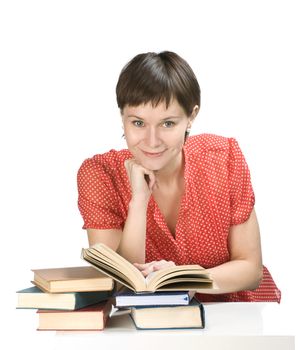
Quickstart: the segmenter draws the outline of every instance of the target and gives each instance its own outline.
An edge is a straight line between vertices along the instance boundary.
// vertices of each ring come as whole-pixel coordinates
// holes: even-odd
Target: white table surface
[[[18,346],[34,349],[75,349],[130,349],[137,350],[166,349],[187,350],[191,348],[196,349],[227,349],[246,350],[263,349],[294,350],[294,343],[295,325],[289,312],[284,306],[274,303],[212,303],[205,304],[206,320],[206,329],[174,330],[137,330],[128,315],[116,316],[109,320],[107,327],[104,331],[46,331],[36,331],[38,320],[35,310],[15,310],[16,320],[13,333],[10,337],[14,348]]]

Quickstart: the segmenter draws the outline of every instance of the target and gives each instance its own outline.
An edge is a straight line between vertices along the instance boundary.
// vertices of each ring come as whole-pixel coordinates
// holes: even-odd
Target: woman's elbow
[[[252,281],[250,289],[252,290],[257,289],[260,285],[262,281],[263,275],[263,269],[262,265],[255,269],[253,281]]]

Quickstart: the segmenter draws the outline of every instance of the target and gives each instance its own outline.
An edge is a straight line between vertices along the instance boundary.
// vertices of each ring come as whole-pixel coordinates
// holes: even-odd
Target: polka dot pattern
[[[217,266],[229,260],[227,241],[230,226],[246,222],[254,206],[255,200],[247,164],[236,140],[219,136],[207,134],[194,136],[189,137],[183,149],[185,162],[184,176],[185,182],[185,192],[182,198],[176,227],[175,238],[171,233],[162,214],[153,197],[150,198],[147,211],[146,254],[146,261],[166,259],[174,261],[177,265],[186,264],[198,264],[207,268]],[[84,161],[78,172],[79,209],[84,221],[83,229],[122,229],[126,220],[131,196],[130,186],[124,165],[124,161],[132,157],[131,153],[127,150],[116,151],[112,150],[104,154],[97,155]],[[264,276],[262,283],[256,290],[218,295],[199,295],[199,300],[208,301],[280,301],[280,292],[276,286],[268,270],[263,267]]]

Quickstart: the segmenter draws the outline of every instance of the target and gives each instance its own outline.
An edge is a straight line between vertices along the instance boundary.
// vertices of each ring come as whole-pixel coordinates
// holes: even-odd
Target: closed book
[[[99,291],[109,291],[113,289],[114,285],[114,280],[110,277],[89,266],[81,266],[79,267],[68,267],[56,268],[38,269],[32,270],[34,273],[34,278],[33,283],[38,287],[44,291],[50,293],[76,292]]]
[[[190,301],[190,295],[188,291],[166,292],[145,293],[139,294],[135,293],[132,291],[121,291],[115,294],[115,303],[116,307],[146,306],[159,305],[188,305]]]
[[[107,299],[112,296],[112,291],[84,292],[51,293],[47,293],[43,291],[37,287],[33,286],[19,291],[17,293],[18,298],[17,301],[17,308],[24,308],[47,309],[53,309],[74,310],[78,309],[94,304],[98,303]]]
[[[77,310],[70,311],[58,310],[38,310],[39,319],[38,330],[67,330],[71,331],[76,330],[102,330],[105,328],[106,324],[112,306],[111,299],[88,307]]]
[[[193,297],[189,305],[181,306],[165,306],[143,307],[132,307],[130,315],[137,329],[168,329],[205,328],[205,313],[203,305]]]

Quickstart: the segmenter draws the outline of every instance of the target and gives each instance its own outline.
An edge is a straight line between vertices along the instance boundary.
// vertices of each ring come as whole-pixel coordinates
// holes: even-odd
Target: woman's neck
[[[160,170],[154,172],[157,182],[158,186],[167,186],[171,185],[175,183],[181,182],[184,172],[184,159],[183,152],[181,152],[172,164]]]

